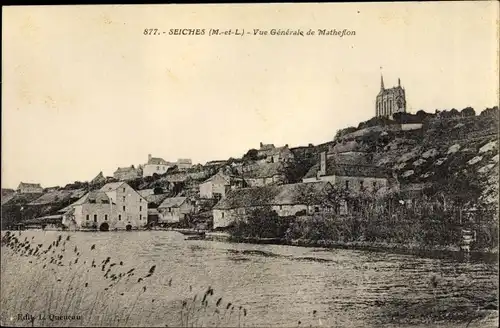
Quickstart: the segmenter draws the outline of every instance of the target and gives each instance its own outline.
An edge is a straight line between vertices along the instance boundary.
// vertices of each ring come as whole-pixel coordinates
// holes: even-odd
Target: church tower
[[[401,82],[398,77],[398,85],[389,89],[385,89],[383,77],[381,74],[381,82],[380,91],[376,98],[376,116],[378,117],[383,116],[391,119],[393,114],[399,112],[406,112],[406,102],[405,91],[403,87],[401,87]]]

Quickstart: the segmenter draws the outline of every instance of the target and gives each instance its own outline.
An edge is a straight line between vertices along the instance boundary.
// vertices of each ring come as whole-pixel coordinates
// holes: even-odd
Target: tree
[[[258,158],[258,150],[254,149],[250,149],[243,157],[243,159],[248,160],[257,160]]]
[[[449,113],[451,118],[460,116],[460,114],[458,110],[454,108],[452,108]]]
[[[475,116],[476,115],[475,110],[471,107],[468,107],[464,108],[461,112],[462,116],[465,117]]]
[[[420,119],[419,120],[423,121],[427,116],[427,114],[424,110],[420,110],[416,112],[416,116]]]

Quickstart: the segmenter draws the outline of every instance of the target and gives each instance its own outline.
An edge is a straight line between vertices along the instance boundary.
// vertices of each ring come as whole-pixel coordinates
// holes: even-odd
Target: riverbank
[[[235,237],[228,233],[215,232],[209,232],[205,234],[205,240],[239,243],[260,244],[268,244],[307,247],[313,247],[329,249],[340,249],[361,250],[377,252],[390,252],[400,254],[405,254],[436,257],[446,257],[463,258],[468,257],[473,258],[484,259],[490,262],[498,262],[498,247],[494,249],[485,249],[473,250],[468,254],[464,252],[458,246],[434,246],[414,244],[407,244],[380,242],[372,242],[362,241],[344,242],[329,240],[313,240],[303,239],[287,240],[283,238],[265,238]]]

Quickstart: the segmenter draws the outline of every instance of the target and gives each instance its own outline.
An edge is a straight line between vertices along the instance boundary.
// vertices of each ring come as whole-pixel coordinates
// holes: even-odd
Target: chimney
[[[263,146],[263,143],[261,141],[260,143],[260,148],[264,147]]]
[[[320,164],[319,175],[322,176],[326,175],[326,151],[324,151],[320,153]]]
[[[148,154],[148,162],[151,160],[152,156],[151,154]]]

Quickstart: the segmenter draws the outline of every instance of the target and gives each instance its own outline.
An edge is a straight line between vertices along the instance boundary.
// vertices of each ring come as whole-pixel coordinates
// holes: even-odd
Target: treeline
[[[254,209],[245,220],[238,221],[231,229],[232,236],[236,239],[247,238],[254,239],[273,238],[289,244],[299,240],[305,241],[313,244],[323,241],[338,243],[359,242],[397,244],[407,246],[415,245],[422,248],[439,246],[444,247],[460,247],[462,243],[462,229],[471,229],[476,232],[476,240],[472,245],[472,249],[494,249],[498,244],[498,224],[493,215],[485,211],[476,212],[472,216],[460,211],[445,211],[441,209],[404,209],[401,207],[388,216],[388,212],[354,213],[347,215],[340,215],[332,213],[325,213],[309,216],[299,216],[279,217],[277,213],[267,208]]]

